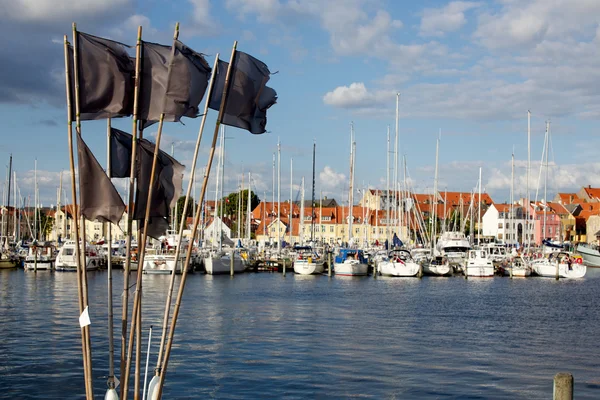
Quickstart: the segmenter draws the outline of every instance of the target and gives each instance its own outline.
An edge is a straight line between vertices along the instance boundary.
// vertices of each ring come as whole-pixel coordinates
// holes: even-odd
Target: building
[[[530,222],[529,227],[527,227],[527,220],[526,209],[519,204],[512,205],[495,203],[490,205],[482,217],[482,235],[488,237],[495,237],[498,242],[511,245],[526,243],[528,239],[527,234],[529,234],[529,239],[530,243],[535,243],[535,232],[534,225],[531,220],[534,217],[530,215]]]
[[[561,218],[556,211],[552,209],[549,205],[543,202],[532,202],[530,214],[533,215],[534,219],[535,245],[541,245],[543,240],[547,239],[553,241],[561,241]]]
[[[232,221],[228,218],[224,217],[223,219],[217,217],[215,218],[210,218],[207,222],[206,227],[204,230],[204,237],[205,243],[209,245],[216,246],[219,239],[219,235],[221,235],[221,240],[231,241],[231,233]]]
[[[582,187],[582,189],[576,194],[578,198],[582,201],[587,203],[591,203],[600,202],[600,188],[592,188],[590,184],[586,187]]]

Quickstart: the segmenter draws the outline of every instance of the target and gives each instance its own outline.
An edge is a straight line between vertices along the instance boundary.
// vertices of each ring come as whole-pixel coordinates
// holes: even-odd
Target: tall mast
[[[275,203],[275,171],[276,159],[275,152],[273,152],[272,165],[272,198],[271,213],[275,212],[274,211]],[[269,236],[270,238],[270,233]]]
[[[38,203],[37,176],[37,159],[35,159],[34,164],[34,217],[34,240],[38,240],[37,221],[37,211]]]
[[[354,160],[354,126],[352,121],[350,125],[351,130],[350,135],[350,179],[349,186],[348,209],[348,240],[349,246],[352,239],[353,208],[353,190],[354,170],[353,166]]]
[[[323,235],[322,216],[322,191],[320,191],[320,195],[319,214],[319,228],[321,243],[323,242]]]
[[[6,234],[6,239],[8,242],[9,224],[10,219],[9,217],[10,201],[11,191],[12,169],[12,154],[11,152],[9,160],[8,179],[7,200],[7,213]]]
[[[527,141],[528,145],[528,160],[527,165],[526,188],[526,202],[527,200],[526,209],[526,222],[525,226],[526,238],[527,250],[529,249],[530,243],[530,223],[531,225],[530,216],[530,199],[529,180],[531,164],[531,136],[530,125],[531,113],[528,109],[527,113],[528,119],[527,133],[528,137]]]
[[[315,170],[316,148],[316,141],[314,141],[313,144],[313,163],[312,168],[313,166],[312,175],[312,190],[311,213],[311,242],[314,242],[315,238],[315,234],[314,230],[315,230],[314,218],[315,214],[314,215],[315,199]]]
[[[220,178],[221,158],[223,154],[222,143],[222,134],[220,140],[220,146],[219,157],[217,165],[217,170],[215,188],[215,207],[213,213],[213,229],[212,248],[217,242],[217,221],[219,205],[219,184]],[[222,128],[221,129],[221,135],[222,133]]]
[[[291,158],[290,161],[290,190],[289,211],[289,244],[292,245],[292,241],[293,221],[293,158]]]
[[[480,235],[481,225],[481,202],[482,204],[481,197],[482,190],[481,183],[482,169],[480,166],[479,171],[479,177],[478,192],[479,190],[478,199],[478,219],[477,228],[478,246],[481,246],[481,239]]]
[[[391,222],[390,213],[390,154],[390,128],[388,124],[387,131],[387,153],[386,161],[387,159],[386,178],[386,205],[385,203],[386,209],[386,239],[391,241],[390,230],[390,220]]]
[[[13,232],[14,242],[16,243],[18,242],[17,235],[18,230],[17,225],[17,218],[18,206],[17,193],[16,172],[17,171],[13,171],[13,177],[14,181],[13,190],[13,197],[14,201],[13,212]]]
[[[238,207],[237,214],[237,238],[241,238],[242,213],[242,207],[243,185],[243,166],[242,169],[242,173],[239,181],[238,204],[237,209]]]
[[[512,224],[513,224],[513,215],[514,195],[514,147],[511,159],[511,192],[510,199],[511,203],[510,208],[510,215],[509,230],[511,233],[511,239],[515,239],[514,236],[514,232]]]
[[[277,238],[278,240],[277,245],[278,255],[281,256],[281,237],[280,226],[281,222],[280,218],[281,216],[280,209],[280,205],[281,173],[281,164],[280,143],[278,138],[277,151],[277,163],[278,161],[277,170],[277,201],[278,205],[277,216],[278,221],[277,234]]]
[[[223,224],[223,214],[224,200],[223,202],[224,194],[224,183],[225,185],[224,176],[224,171],[225,145],[226,133],[225,129],[225,125],[222,126],[221,151],[221,187],[220,200],[221,198],[220,206],[219,229],[219,252],[222,248]]]
[[[433,192],[432,209],[433,207],[432,214],[433,215],[432,222],[431,232],[432,232],[431,238],[432,246],[432,251],[436,245],[437,221],[437,202],[438,180],[438,172],[439,148],[441,132],[440,128],[440,133],[436,142],[436,157],[435,166],[434,185]]]
[[[300,211],[299,236],[300,246],[304,245],[304,211],[305,211],[304,207],[305,198],[304,200],[305,192],[305,184],[304,177],[302,177],[301,184],[301,200]]]
[[[546,238],[547,234],[546,227],[546,210],[548,202],[547,199],[547,189],[548,167],[548,155],[549,151],[548,147],[550,130],[550,124],[548,120],[546,123],[545,147],[545,166],[544,189],[544,194],[543,227],[543,231],[542,229],[543,235],[542,240]]]
[[[394,200],[393,208],[394,206],[394,220],[397,225],[398,218],[398,210],[399,212],[398,204],[399,200],[398,191],[398,154],[399,132],[399,105],[400,93],[396,93],[396,102],[395,125],[395,133],[394,156],[394,170],[393,174]]]
[[[409,235],[410,230],[409,217],[408,211],[406,209],[406,201],[409,196],[407,185],[406,176],[407,175],[406,158],[407,157],[403,156],[403,192],[401,206],[401,210],[404,222],[401,226],[401,233],[403,233],[402,227],[403,225],[407,227],[407,236],[403,236],[401,234],[401,238],[404,237],[404,239],[410,239],[410,233]]]
[[[248,176],[249,178],[248,182],[248,186],[247,207],[247,216],[246,235],[249,242],[251,238],[251,174],[249,171]]]

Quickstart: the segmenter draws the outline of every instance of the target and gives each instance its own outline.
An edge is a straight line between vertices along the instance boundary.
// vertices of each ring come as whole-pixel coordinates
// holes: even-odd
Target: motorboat
[[[581,257],[575,257],[567,251],[558,251],[549,254],[547,258],[542,258],[536,259],[531,262],[531,266],[535,274],[542,277],[555,277],[573,279],[584,277],[587,271],[587,268]]]
[[[336,275],[345,276],[364,276],[368,274],[368,263],[364,251],[359,249],[341,248],[335,256],[334,265],[334,271]]]
[[[55,261],[55,271],[77,271],[76,248],[76,242],[71,240],[67,240],[60,249]],[[91,245],[86,243],[86,270],[90,271],[99,269],[101,259],[96,248]]]
[[[493,263],[485,249],[477,249],[475,250],[469,250],[468,254],[468,258],[466,262],[465,270],[466,276],[471,277],[494,277],[494,267]]]
[[[45,243],[40,245],[34,246],[30,246],[28,254],[25,259],[24,264],[24,269],[29,270],[52,270],[54,266],[55,258],[55,247],[49,243]]]
[[[434,257],[429,261],[423,263],[423,273],[427,275],[442,276],[447,276],[452,274],[453,269],[448,260],[446,256],[439,255]]]

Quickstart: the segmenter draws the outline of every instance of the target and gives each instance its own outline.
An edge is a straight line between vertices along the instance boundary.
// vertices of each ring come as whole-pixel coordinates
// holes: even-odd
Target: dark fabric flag
[[[135,69],[135,62],[131,59],[126,50],[128,46],[114,41],[78,32],[78,57],[80,120],[94,120],[126,116],[132,115]],[[72,87],[74,92],[74,74],[71,74],[73,80]],[[73,106],[73,119],[75,119],[75,106]],[[73,57],[71,46],[70,51],[71,61]],[[71,98],[75,101],[75,95]]]
[[[165,233],[169,226],[170,209],[175,205],[182,192],[182,186],[184,166],[163,151],[159,150],[150,209],[150,222],[148,228],[149,236],[157,238]],[[133,219],[140,221],[140,228],[143,228],[150,181],[155,144],[145,139],[138,141],[137,153],[138,159],[135,172],[137,180]],[[122,131],[111,128],[111,174],[115,177],[129,177],[131,161],[131,146],[132,136]]]
[[[111,153],[110,164],[111,177],[120,178],[129,178],[130,176],[131,166],[132,136],[129,134],[118,129],[111,127],[110,148]]]
[[[203,98],[210,77],[211,69],[201,53],[197,53],[177,40],[170,79],[168,82],[168,68],[171,56],[171,47],[147,42],[143,42],[142,59],[142,76],[140,92],[140,100],[139,119],[146,121],[158,121],[161,113],[165,112],[165,121],[176,122],[183,116],[194,118],[199,114],[198,106]],[[163,111],[163,103],[166,95],[166,106]]]
[[[265,86],[270,78],[270,72],[265,63],[243,52],[236,52],[231,76],[231,80],[222,119],[223,124],[247,130],[254,134],[263,134],[266,130],[266,112],[277,100],[277,93],[272,88]],[[209,107],[215,110],[219,110],[222,98],[227,70],[229,64],[223,61],[219,61]]]
[[[78,164],[81,214],[88,220],[97,220],[103,222],[109,221],[115,224],[119,222],[125,210],[125,206],[119,194],[95,157],[85,143],[79,133],[77,133],[77,142]]]

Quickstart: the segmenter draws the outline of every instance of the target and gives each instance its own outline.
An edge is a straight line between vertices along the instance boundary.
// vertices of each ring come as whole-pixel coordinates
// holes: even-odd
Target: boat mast
[[[248,241],[250,241],[251,237],[251,174],[249,171],[248,176],[249,177],[248,184],[248,188],[247,209],[247,219],[246,232]]]
[[[431,203],[432,209],[432,215],[433,215],[431,225],[431,243],[432,253],[435,248],[436,244],[437,228],[437,202],[438,180],[438,174],[439,152],[439,148],[441,132],[440,128],[440,132],[436,142],[436,158],[435,165],[434,178],[433,199]]]
[[[401,240],[402,238],[410,240],[410,232],[409,213],[406,209],[406,201],[409,197],[406,178],[407,174],[406,157],[407,156],[403,155],[403,192],[401,206],[401,210],[404,222],[407,229],[406,230],[407,235],[405,236],[403,235],[403,231],[401,228]]]
[[[221,190],[220,197],[221,201],[220,206],[219,229],[219,251],[221,251],[222,247],[223,226],[224,200],[223,202],[224,194],[224,183],[225,185],[224,176],[224,169],[225,147],[225,124],[222,127],[222,140],[221,138],[222,143],[221,147],[222,151],[221,160]]]
[[[289,211],[289,242],[290,246],[292,245],[292,241],[293,221],[293,158],[290,158],[290,190]]]
[[[514,147],[511,159],[511,192],[510,199],[511,203],[510,208],[510,214],[509,227],[510,237],[511,239],[515,239],[515,234],[513,227],[513,215],[514,195]],[[515,240],[513,243],[516,242]]]
[[[275,156],[275,152],[273,152],[272,165],[272,198],[271,213],[275,214],[274,213],[275,199],[275,160],[276,160]],[[269,234],[269,238],[271,238],[270,233]]]
[[[11,188],[12,170],[12,154],[11,152],[9,159],[8,179],[7,200],[7,205],[6,210],[7,214],[6,233],[6,239],[8,245],[8,238],[10,219],[9,215],[10,203]]]
[[[547,189],[548,167],[548,155],[549,151],[548,146],[550,130],[550,124],[548,120],[546,123],[545,147],[545,166],[544,189],[544,199],[543,222],[543,236],[542,240],[546,238],[547,234],[546,228],[546,217],[547,219],[546,211],[548,202],[547,201]]]
[[[315,171],[316,149],[316,141],[314,141],[313,144],[313,163],[312,168],[313,166],[312,175],[312,191],[311,214],[311,242],[314,242],[315,238],[315,231],[314,233],[315,227],[314,219],[315,215],[314,211],[315,203]]]
[[[37,157],[34,162],[34,216],[34,241],[38,239],[37,214],[38,201],[37,180]]]
[[[217,167],[215,194],[215,207],[213,213],[213,222],[212,243],[211,247],[215,248],[214,247],[217,242],[217,221],[219,205],[219,184],[220,178],[221,158],[223,154],[222,143],[222,134],[219,139],[220,141],[220,146],[219,157]],[[223,129],[221,128],[221,134]]]
[[[277,163],[278,161],[277,170],[277,202],[278,206],[277,215],[278,224],[277,229],[277,240],[278,238],[277,246],[278,256],[281,256],[281,231],[280,227],[281,221],[280,216],[281,218],[280,207],[280,200],[281,178],[281,164],[280,143],[278,138],[277,149]]]
[[[399,210],[398,175],[398,154],[399,132],[399,107],[400,93],[396,93],[396,102],[395,125],[395,133],[394,156],[394,171],[393,175],[394,191],[394,223],[398,229],[400,221],[399,216]]]
[[[387,129],[387,153],[386,161],[387,159],[386,178],[386,234],[385,236],[388,241],[388,243],[391,242],[390,227],[390,194],[390,128],[388,124]]]
[[[480,166],[479,171],[479,177],[478,192],[479,190],[478,197],[478,208],[477,231],[478,243],[478,247],[481,247],[481,239],[480,235],[481,225],[481,194],[482,190],[481,183],[482,168]]]
[[[322,245],[323,243],[323,233],[322,214],[322,192],[320,189],[320,195],[319,214],[319,223],[320,241]],[[304,190],[304,188],[301,189]]]
[[[16,243],[18,242],[17,235],[18,230],[17,223],[18,202],[17,197],[17,190],[16,171],[13,171],[14,184],[13,187],[13,197],[14,201],[13,212],[13,232],[14,242]]]
[[[350,125],[351,130],[350,135],[350,176],[348,204],[348,243],[349,247],[352,239],[352,234],[353,212],[353,192],[354,170],[353,166],[354,158],[354,125],[352,121]]]
[[[242,173],[238,183],[238,189],[239,187],[238,196],[237,217],[237,237],[241,239],[242,212],[241,210],[242,206],[243,186],[243,175],[244,177],[243,166],[242,168]]]
[[[304,244],[304,202],[305,190],[304,181],[304,177],[302,177],[301,184],[301,197],[300,214],[299,235],[300,245],[303,246]]]
[[[527,251],[529,251],[530,243],[530,223],[531,225],[530,216],[530,199],[529,180],[531,164],[531,134],[530,125],[531,113],[528,109],[527,113],[528,119],[527,133],[528,153],[527,171],[526,182],[526,202],[527,200],[526,209],[526,222],[525,226],[526,236],[526,243]]]

